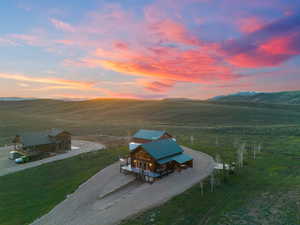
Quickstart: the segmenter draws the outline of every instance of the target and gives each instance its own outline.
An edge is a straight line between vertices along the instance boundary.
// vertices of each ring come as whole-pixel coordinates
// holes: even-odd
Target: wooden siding
[[[53,143],[37,145],[28,147],[23,147],[20,149],[18,149],[18,146],[23,143],[20,142],[21,140],[19,136],[15,136],[17,137],[13,140],[13,142],[15,146],[15,150],[19,150],[25,152],[27,152],[29,154],[34,154],[39,152],[43,153],[58,152],[63,152],[71,150],[71,134],[67,132],[63,132],[58,135],[54,137],[49,137],[53,142]]]
[[[139,148],[130,153],[131,163],[131,167],[139,168],[149,170],[153,172],[155,172],[155,171],[157,167],[155,160],[146,152],[141,148],[139,146]]]

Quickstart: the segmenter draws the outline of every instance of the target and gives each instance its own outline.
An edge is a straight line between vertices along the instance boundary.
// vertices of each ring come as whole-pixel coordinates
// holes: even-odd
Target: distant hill
[[[38,100],[42,100],[50,99],[52,98],[30,98],[14,97],[0,97],[0,101],[25,101]],[[54,100],[59,100],[68,102],[71,101],[85,101],[89,99],[85,98],[62,98],[60,99],[52,99]]]
[[[233,97],[246,96],[252,96],[262,92],[247,91],[249,92],[239,92],[227,95],[224,95],[216,96],[210,99],[211,100],[218,100],[229,97]]]
[[[36,98],[27,98],[13,97],[0,97],[0,101],[22,101],[33,100]]]
[[[147,100],[121,99],[100,99],[84,101],[66,101],[46,99],[38,99],[30,101],[0,101],[0,137],[4,132],[8,136],[13,136],[17,132],[21,132],[38,131],[51,128],[60,128],[67,129],[75,135],[80,135],[93,133],[102,133],[116,135],[127,135],[127,131],[134,132],[141,128],[177,129],[176,126],[185,126],[191,128],[196,127],[208,128],[206,127],[249,126],[256,124],[263,125],[286,124],[300,124],[300,104],[291,104],[287,105],[279,104],[270,104],[255,102],[239,102],[187,100],[183,101]]]
[[[209,100],[210,101],[225,102],[245,102],[260,103],[281,104],[300,104],[300,91],[291,91],[287,92],[281,92],[267,93],[247,92],[240,92],[238,93],[225,96],[217,96]]]

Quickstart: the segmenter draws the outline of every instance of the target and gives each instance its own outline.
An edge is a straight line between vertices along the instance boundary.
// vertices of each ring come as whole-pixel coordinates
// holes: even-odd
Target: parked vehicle
[[[23,155],[16,151],[10,151],[9,158],[9,159],[14,160],[21,157],[22,155],[23,157]]]
[[[28,162],[29,161],[29,157],[27,156],[21,156],[23,157],[16,158],[15,161],[17,164],[24,163]]]

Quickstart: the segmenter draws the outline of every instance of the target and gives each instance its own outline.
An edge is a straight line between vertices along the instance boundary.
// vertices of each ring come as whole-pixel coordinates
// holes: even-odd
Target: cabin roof
[[[139,146],[141,147],[155,159],[158,160],[169,157],[179,154],[183,152],[182,148],[174,141],[171,139],[164,139],[162,140],[146,143]]]
[[[183,154],[178,154],[174,156],[169,157],[161,159],[162,160],[158,160],[159,165],[160,164],[164,164],[171,161],[175,161],[181,164],[187,162],[191,160],[193,160],[193,158],[189,155],[182,153]]]
[[[45,131],[45,133],[46,133],[50,136],[56,136],[64,132],[67,132],[61,129],[53,128],[55,129],[48,130],[50,131]]]
[[[157,140],[161,137],[166,133],[166,131],[160,130],[152,130],[140,129],[138,132],[133,135],[134,138],[145,139],[145,140],[149,140],[154,141],[152,140]]]
[[[50,130],[39,132],[32,132],[24,133],[19,135],[21,138],[21,142],[24,146],[25,147],[35,146],[48,144],[55,143],[55,140],[51,139],[51,137],[54,137],[66,131],[62,130],[63,129],[52,129]]]

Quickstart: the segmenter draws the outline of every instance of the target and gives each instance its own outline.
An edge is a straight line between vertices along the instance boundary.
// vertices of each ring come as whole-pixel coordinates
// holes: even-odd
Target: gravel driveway
[[[184,147],[185,151],[194,157],[194,168],[190,168],[181,172],[176,172],[152,184],[137,182],[132,175],[119,174],[119,163],[112,164],[101,171],[82,185],[71,195],[47,214],[35,221],[32,225],[106,225],[117,224],[122,220],[139,212],[155,206],[167,201],[172,197],[181,193],[211,174],[215,164],[212,158],[206,154]]]
[[[105,146],[99,143],[79,140],[72,140],[72,150],[66,153],[56,155],[56,156],[51,157],[36,161],[23,164],[17,164],[13,162],[14,161],[8,159],[9,155],[9,152],[14,149],[13,148],[12,146],[4,147],[0,148],[0,176],[1,176],[23,170],[25,169],[34,167],[47,163],[75,156],[79,154],[98,150],[106,148],[105,147]]]

